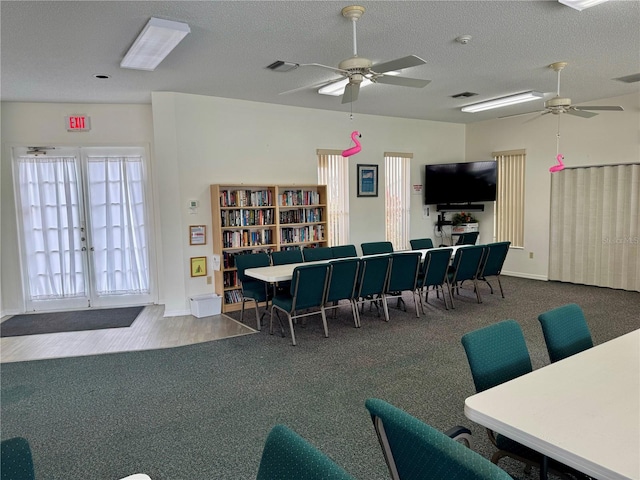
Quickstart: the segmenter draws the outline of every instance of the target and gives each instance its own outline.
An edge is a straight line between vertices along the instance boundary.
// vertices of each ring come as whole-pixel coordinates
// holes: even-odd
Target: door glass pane
[[[145,213],[144,194],[143,157],[139,156],[89,156],[87,161],[88,201],[95,291],[98,296],[104,296],[128,294],[149,294],[149,257]]]
[[[23,246],[26,260],[29,294],[30,300],[45,300],[84,297],[86,290],[82,252],[81,212],[79,197],[77,166],[75,157],[47,157],[21,156],[16,161],[16,169],[19,198],[18,202],[23,228]]]

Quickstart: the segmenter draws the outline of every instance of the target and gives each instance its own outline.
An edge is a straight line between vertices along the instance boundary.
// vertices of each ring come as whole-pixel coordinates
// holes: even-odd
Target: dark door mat
[[[0,337],[8,337],[50,333],[92,330],[115,328],[129,327],[144,308],[144,306],[109,309],[98,309],[75,311],[16,315],[0,324]]]

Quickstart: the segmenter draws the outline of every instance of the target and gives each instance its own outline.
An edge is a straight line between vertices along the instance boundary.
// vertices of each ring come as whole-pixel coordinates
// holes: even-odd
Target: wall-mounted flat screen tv
[[[449,204],[490,201],[495,201],[496,193],[497,165],[495,161],[480,161],[478,162],[435,164],[425,166],[424,198],[426,205],[439,204]]]

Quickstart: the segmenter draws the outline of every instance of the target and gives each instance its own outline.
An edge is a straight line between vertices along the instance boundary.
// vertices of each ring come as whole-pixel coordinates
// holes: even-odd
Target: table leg
[[[547,480],[548,478],[548,458],[546,455],[542,455],[542,457],[540,465],[540,480]]]

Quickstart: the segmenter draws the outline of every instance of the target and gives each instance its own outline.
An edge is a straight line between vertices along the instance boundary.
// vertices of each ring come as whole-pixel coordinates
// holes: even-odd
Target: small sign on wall
[[[66,127],[67,131],[90,131],[91,128],[90,123],[90,118],[86,115],[82,115],[78,114],[76,115],[72,115],[65,117]]]

